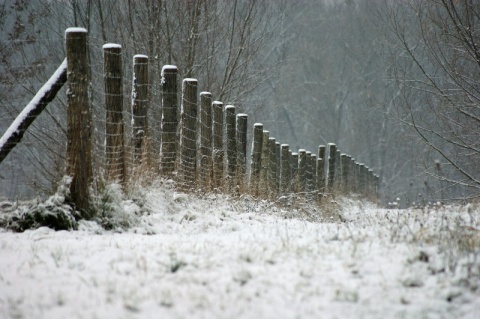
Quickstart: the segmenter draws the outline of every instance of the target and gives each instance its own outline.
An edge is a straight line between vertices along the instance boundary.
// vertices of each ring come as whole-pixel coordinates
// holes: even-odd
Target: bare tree
[[[431,152],[425,159],[426,165],[426,173],[440,180],[438,187],[440,196],[458,198],[478,197],[480,193],[480,119],[480,83],[478,76],[480,69],[480,18],[480,4],[473,0],[458,1],[450,0],[440,0],[422,1],[406,0],[401,2],[389,1],[383,14],[384,20],[389,29],[390,40],[396,50],[391,59],[390,77],[400,91],[400,98],[394,101],[398,119],[410,127]]]

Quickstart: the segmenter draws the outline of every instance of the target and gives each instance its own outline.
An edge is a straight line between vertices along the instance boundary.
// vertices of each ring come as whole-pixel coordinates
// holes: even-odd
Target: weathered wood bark
[[[228,187],[230,192],[234,191],[233,190],[236,185],[237,156],[236,137],[236,122],[235,107],[232,105],[227,105],[225,108],[225,121],[226,143],[227,165],[228,169],[227,171]]]
[[[263,124],[259,123],[254,124],[253,141],[251,157],[251,163],[250,182],[252,195],[259,196],[259,182],[260,178],[261,166],[262,165],[261,161],[263,142]]]
[[[223,187],[224,170],[223,137],[223,103],[219,101],[214,101],[212,104],[213,124],[212,122],[213,130],[213,187],[219,190]]]
[[[329,150],[328,169],[328,174],[327,185],[329,193],[334,191],[334,186],[336,174],[335,170],[336,168],[336,145],[332,143],[329,143],[328,146]]]
[[[290,162],[289,145],[287,144],[282,144],[281,147],[281,179],[280,192],[285,195],[289,192],[290,178]]]
[[[298,153],[299,154],[298,175],[299,192],[304,196],[306,191],[306,180],[307,182],[306,175],[306,167],[307,169],[306,160],[306,150],[304,149],[300,149]]]
[[[134,55],[133,62],[133,74],[132,97],[132,124],[134,152],[134,167],[143,164],[148,164],[149,157],[148,128],[148,118],[147,114],[149,105],[149,95],[148,91],[149,87],[148,76],[148,57],[145,55]]]
[[[291,164],[290,162],[291,168],[291,189],[293,193],[297,194],[299,191],[299,185],[298,181],[299,181],[298,177],[299,167],[299,154],[295,152],[292,152],[291,155]]]
[[[273,198],[276,196],[277,192],[277,163],[276,142],[275,138],[271,137],[269,139],[269,150],[270,154],[269,167],[269,174],[268,178],[269,182],[269,187],[268,185],[270,197]]]
[[[311,162],[310,166],[311,168],[311,182],[310,191],[309,189],[310,194],[309,198],[312,199],[314,199],[315,198],[317,193],[318,193],[317,182],[317,165],[316,167],[317,161],[317,156],[314,154],[312,154],[310,158]]]
[[[199,110],[200,114],[199,117],[200,121],[199,126],[200,143],[199,152],[200,184],[203,190],[210,190],[211,179],[212,155],[212,106],[211,108],[212,100],[212,94],[209,92],[200,92],[200,106]]]
[[[178,121],[178,117],[177,113],[178,105],[177,66],[167,65],[162,68],[162,109],[161,132],[161,149],[160,147],[161,170],[162,174],[167,177],[172,177],[175,168],[177,157],[177,146],[179,139],[177,135]]]
[[[268,175],[269,159],[270,161],[269,154],[270,156],[269,149],[269,131],[263,129],[262,146],[261,164],[260,179],[260,192],[262,196],[266,197],[268,193]]]
[[[316,162],[317,172],[317,194],[318,192],[317,201],[320,203],[323,197],[325,184],[325,183],[324,160],[321,158],[317,158],[317,164]]]
[[[184,190],[190,190],[195,188],[196,176],[197,146],[197,89],[198,83],[197,79],[187,78],[183,80],[182,87],[181,125],[180,138],[180,165],[179,169],[181,174],[181,188]]]
[[[83,212],[84,217],[89,217],[90,210],[89,197],[89,191],[92,180],[92,119],[88,96],[89,74],[89,70],[87,48],[87,30],[80,28],[68,28],[66,32],[67,81],[67,114],[68,118],[67,129],[67,173],[72,179],[70,187],[70,201],[75,205],[75,209]]]
[[[240,193],[246,193],[246,176],[247,154],[247,122],[248,118],[247,114],[237,114],[236,133],[237,157],[237,177],[239,188]]]
[[[55,97],[67,80],[67,60],[65,59],[46,83],[37,93],[17,117],[0,139],[0,163],[5,159],[10,152],[22,139],[25,132],[33,122],[41,113],[45,108]]]
[[[311,158],[312,154],[310,151],[307,151],[306,154],[306,190],[308,197],[312,189],[312,181],[313,183],[312,174],[312,162]]]
[[[322,199],[325,192],[326,181],[325,170],[325,164],[326,160],[325,156],[326,152],[326,148],[324,145],[320,145],[318,149],[317,166],[317,189],[319,193],[318,199],[319,201]]]
[[[106,179],[110,181],[118,181],[125,187],[126,164],[125,159],[124,134],[123,103],[123,79],[122,52],[122,47],[118,44],[107,44],[103,46],[104,68],[104,80],[105,96],[106,118],[105,139],[106,143],[105,147],[106,159]]]

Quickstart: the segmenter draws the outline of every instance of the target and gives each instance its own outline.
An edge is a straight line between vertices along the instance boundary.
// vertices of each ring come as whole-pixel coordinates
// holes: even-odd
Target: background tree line
[[[92,102],[97,127],[101,128],[104,116],[101,95],[102,79],[98,71],[102,69],[101,45],[108,42],[122,43],[126,66],[130,65],[134,54],[141,53],[150,56],[150,82],[154,88],[151,98],[153,105],[160,101],[160,68],[166,64],[178,65],[181,77],[197,77],[201,86],[212,92],[215,99],[236,105],[239,111],[251,115],[250,122],[259,121],[278,139],[290,144],[291,149],[303,148],[315,151],[319,145],[334,141],[342,151],[355,156],[380,174],[382,182],[382,199],[386,202],[400,198],[403,204],[479,196],[479,173],[480,113],[477,75],[479,66],[478,38],[479,6],[474,0],[458,1],[448,0],[402,1],[376,0],[314,1],[195,0],[175,1],[159,0],[119,1],[107,0],[33,1],[6,0],[0,7],[0,53],[2,60],[0,67],[0,127],[2,133],[64,57],[63,32],[69,26],[82,26],[89,30],[92,73]],[[0,168],[0,193],[6,197],[41,195],[50,192],[62,175],[65,152],[65,98],[59,97],[37,120],[23,142]],[[131,70],[125,66],[125,94],[129,95]],[[160,124],[158,110],[151,108],[152,126]]]

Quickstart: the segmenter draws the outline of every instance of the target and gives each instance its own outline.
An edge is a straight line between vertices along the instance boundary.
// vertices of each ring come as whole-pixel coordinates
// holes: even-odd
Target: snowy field
[[[0,229],[0,318],[308,318],[480,318],[480,212],[478,206],[446,207],[418,210],[378,209],[368,203],[346,200],[328,205],[329,214],[340,218],[323,217],[311,208],[282,210],[270,204],[244,199],[234,201],[222,196],[195,197],[176,193],[163,185],[143,191],[142,209],[149,213],[135,219],[136,226],[125,232],[106,231],[93,223],[82,223],[78,231],[55,231],[45,228],[16,233]],[[136,204],[125,200],[125,214],[138,208]]]

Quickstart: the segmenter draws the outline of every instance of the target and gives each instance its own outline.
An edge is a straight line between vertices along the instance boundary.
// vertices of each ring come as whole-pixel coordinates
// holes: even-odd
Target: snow
[[[211,92],[203,91],[202,92],[201,91],[199,95],[201,96],[204,95],[212,95]]]
[[[12,135],[20,133],[18,131],[21,124],[31,113],[38,105],[41,99],[46,93],[52,89],[53,85],[57,82],[61,75],[67,68],[67,61],[65,58],[64,60],[47,82],[40,89],[33,98],[16,118],[14,121],[0,139],[0,149],[4,148],[7,141]]]
[[[148,56],[143,54],[136,54],[136,56],[135,54],[133,58],[135,62],[136,59],[148,59]]]
[[[16,234],[0,230],[0,318],[427,318],[480,318],[478,264],[478,242],[476,256],[477,273],[469,277],[469,266],[475,260],[470,253],[451,248],[447,229],[473,234],[470,239],[480,241],[480,212],[478,206],[415,210],[380,209],[369,203],[357,200],[346,200],[326,202],[322,218],[313,207],[305,206],[303,210],[281,209],[272,204],[244,197],[235,201],[223,195],[205,195],[200,198],[177,192],[162,183],[140,190],[136,200],[148,213],[137,217],[137,226],[124,233],[105,231],[93,222],[82,222],[79,231],[54,231],[45,227]],[[328,216],[328,212],[340,211],[342,222]],[[126,207],[133,203],[125,200]]]
[[[120,49],[123,47],[119,44],[111,43],[106,43],[108,44],[104,44],[102,48],[105,49],[110,49],[115,48]]]
[[[248,117],[248,115],[244,113],[241,113],[237,114],[237,117]]]
[[[261,123],[256,123],[255,122],[254,127],[263,127],[263,124]]]
[[[164,65],[162,68],[161,75],[162,73],[162,77],[163,75],[165,70],[177,70],[177,66],[173,65]]]
[[[196,82],[194,83],[198,82],[197,79],[193,78],[184,78],[183,81],[183,83],[188,82]]]
[[[225,110],[235,109],[235,106],[233,105],[226,105],[225,108]]]
[[[65,34],[70,33],[86,33],[88,32],[87,29],[79,27],[71,27],[66,29]]]

